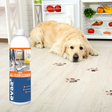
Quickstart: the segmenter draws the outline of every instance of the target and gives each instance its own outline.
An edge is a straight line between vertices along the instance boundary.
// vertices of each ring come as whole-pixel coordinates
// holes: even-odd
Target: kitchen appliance
[[[104,7],[105,4],[106,6],[111,7],[112,5],[112,0],[82,0],[81,3],[81,29],[82,31],[88,39],[112,39],[112,27],[109,26],[109,23],[112,22],[112,13],[106,13],[105,11],[102,13],[98,13],[97,10],[98,7]],[[86,8],[90,8],[94,10],[95,12],[96,10],[96,14],[93,17],[89,19],[84,15],[84,11]],[[103,23],[102,25],[94,26],[91,25],[97,21],[98,22],[102,21]],[[94,33],[88,33],[88,29],[90,29],[90,28],[94,29]],[[109,32],[110,33],[105,33],[105,32]]]
[[[72,0],[66,1],[68,0],[61,1],[63,0],[58,1],[59,0],[55,1],[43,1],[42,4],[43,20],[43,21],[52,20],[56,20],[54,21],[65,23],[66,21],[68,21],[66,22],[71,21],[72,26],[74,26],[78,28],[80,28],[80,0]],[[57,8],[58,11],[57,12],[55,8],[57,5],[60,6],[58,10]],[[69,16],[69,20],[67,19]],[[51,5],[50,6],[50,7],[47,6]],[[51,12],[50,10],[51,8]]]

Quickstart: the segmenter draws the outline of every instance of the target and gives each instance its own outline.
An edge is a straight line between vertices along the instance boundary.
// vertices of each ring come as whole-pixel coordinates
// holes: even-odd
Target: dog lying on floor
[[[77,62],[83,60],[81,59],[86,58],[90,55],[89,54],[93,56],[98,56],[98,52],[93,48],[91,46],[88,41],[84,35],[79,29],[69,25],[65,23],[59,23],[55,21],[46,21],[39,24],[31,31],[31,35],[29,41],[30,39],[31,45],[31,46],[39,48],[43,48],[45,47],[50,48],[50,52],[53,53],[57,54],[64,57],[64,58],[68,59],[73,62]]]

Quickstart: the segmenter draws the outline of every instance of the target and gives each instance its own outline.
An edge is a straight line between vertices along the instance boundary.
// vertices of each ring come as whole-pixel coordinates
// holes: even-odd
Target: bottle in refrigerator
[[[67,16],[65,22],[66,23],[70,25],[72,25],[72,21],[70,16]]]

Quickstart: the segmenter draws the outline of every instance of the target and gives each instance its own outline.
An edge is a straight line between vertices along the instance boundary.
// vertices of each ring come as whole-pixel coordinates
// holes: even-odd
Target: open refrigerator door
[[[43,20],[43,21],[54,20],[58,22],[66,23],[75,27],[80,28],[80,1],[78,0],[70,0],[69,2],[67,1],[43,1],[42,4]]]

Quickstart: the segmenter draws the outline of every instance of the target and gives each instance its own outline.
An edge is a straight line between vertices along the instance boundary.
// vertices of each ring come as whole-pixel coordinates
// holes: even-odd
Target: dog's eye
[[[83,47],[80,47],[80,50],[83,50]]]
[[[72,46],[69,47],[72,49],[74,49],[74,47]]]

